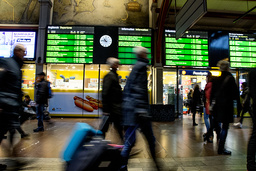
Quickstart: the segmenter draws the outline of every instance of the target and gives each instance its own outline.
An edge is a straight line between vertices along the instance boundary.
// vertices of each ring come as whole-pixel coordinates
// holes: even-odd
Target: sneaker
[[[237,127],[242,128],[242,124],[239,122],[237,123],[232,124]]]
[[[45,130],[42,128],[37,128],[32,131],[36,132],[43,132]]]

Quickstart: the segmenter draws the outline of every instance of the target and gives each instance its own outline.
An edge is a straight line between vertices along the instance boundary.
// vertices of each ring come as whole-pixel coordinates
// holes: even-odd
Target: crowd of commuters
[[[152,129],[149,104],[147,80],[148,50],[143,47],[135,47],[134,52],[137,57],[137,61],[127,79],[123,92],[119,82],[117,70],[120,61],[113,57],[107,59],[107,63],[110,67],[110,72],[104,77],[102,94],[103,108],[103,121],[100,127],[104,137],[108,129],[110,122],[113,122],[119,134],[122,143],[124,144],[121,153],[122,159],[120,169],[122,171],[126,171],[130,153],[136,141],[136,130],[139,129],[144,135],[147,141],[151,155],[156,164],[156,168],[159,169],[159,164],[156,159],[155,146],[155,137]],[[236,100],[238,113],[242,110],[240,122],[234,125],[242,128],[243,117],[246,112],[249,112],[253,119],[253,132],[248,144],[247,167],[249,171],[256,170],[255,159],[256,147],[255,110],[251,110],[251,106],[255,106],[256,95],[255,91],[256,79],[256,71],[252,71],[249,75],[249,89],[245,81],[242,85],[242,103],[240,104],[239,90],[233,76],[229,71],[229,63],[224,60],[217,62],[221,72],[221,77],[214,77],[209,73],[206,78],[207,83],[202,94],[198,85],[195,85],[194,89],[190,91],[188,96],[189,100],[189,107],[193,115],[193,127],[198,125],[195,121],[195,116],[199,106],[204,103],[204,118],[207,132],[203,136],[205,141],[212,144],[214,135],[212,131],[215,131],[218,142],[218,154],[225,155],[231,155],[231,151],[226,150],[225,145],[226,139],[228,134],[229,124],[233,122],[234,106]],[[23,64],[23,59],[26,54],[26,48],[21,44],[17,44],[14,49],[14,54],[12,58],[1,59],[0,66],[0,144],[8,131],[10,134],[10,143],[12,148],[15,130],[19,131],[22,138],[30,136],[22,130],[20,126],[26,119],[22,123],[20,120],[25,106],[37,111],[38,126],[33,132],[44,132],[44,127],[43,121],[44,117],[44,110],[47,105],[49,96],[49,82],[45,80],[45,72],[39,72],[37,82],[35,83],[36,101],[36,106],[29,96],[25,96],[24,102],[22,102],[22,96],[21,85],[22,77],[21,68]],[[13,160],[17,168],[25,164],[20,161]],[[0,163],[0,170],[6,169],[6,165]],[[15,158],[15,151],[11,155]],[[251,98],[255,100],[251,103]]]

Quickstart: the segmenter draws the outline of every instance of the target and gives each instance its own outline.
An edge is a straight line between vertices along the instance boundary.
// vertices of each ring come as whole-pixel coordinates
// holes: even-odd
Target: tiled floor
[[[235,128],[231,124],[225,147],[233,152],[231,156],[223,156],[217,154],[217,143],[215,139],[213,143],[209,144],[202,142],[202,135],[205,131],[205,128],[203,120],[198,114],[197,118],[198,126],[193,128],[192,123],[192,116],[184,116],[183,118],[177,119],[173,122],[153,122],[153,128],[157,142],[156,143],[156,151],[159,163],[162,170],[175,171],[220,171],[225,170],[246,171],[246,157],[247,145],[251,130],[251,120],[246,118],[242,129]],[[60,158],[62,149],[63,149],[73,127],[76,122],[85,122],[96,128],[99,126],[99,119],[91,119],[79,118],[75,119],[67,118],[53,118],[51,123],[46,123],[46,131],[42,133],[33,133],[32,129],[36,127],[36,121],[34,120],[26,122],[23,126],[24,129],[31,134],[30,138],[26,140],[21,140],[18,134],[16,136],[16,148],[19,159],[27,161],[29,163],[23,170],[35,171],[36,170],[47,170],[52,171],[59,170],[63,170],[65,164]],[[150,156],[142,135],[137,131],[137,141],[134,149],[143,149],[139,154],[132,157],[129,161],[128,167],[129,171],[147,171],[156,170]],[[6,163],[10,165],[8,155],[4,152],[7,144],[6,140],[1,144],[0,157],[0,163]],[[110,139],[113,143],[120,143],[116,132],[111,126],[108,134],[107,132],[106,139]]]

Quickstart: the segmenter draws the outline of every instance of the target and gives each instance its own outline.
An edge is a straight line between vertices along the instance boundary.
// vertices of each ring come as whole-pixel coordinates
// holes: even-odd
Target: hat
[[[43,72],[38,73],[37,75],[41,76],[45,76],[45,73]]]
[[[148,49],[144,47],[138,46],[139,47],[134,47],[133,50],[134,53],[139,54],[144,53],[149,54],[150,53]]]

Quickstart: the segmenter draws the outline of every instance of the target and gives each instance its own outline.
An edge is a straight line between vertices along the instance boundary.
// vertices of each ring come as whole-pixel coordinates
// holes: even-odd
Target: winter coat
[[[104,78],[103,81],[102,98],[103,108],[103,112],[108,113],[112,116],[115,115],[121,115],[122,96],[122,90],[120,85],[119,84],[118,74],[117,74],[115,70],[111,70]]]
[[[39,104],[48,104],[48,97],[49,91],[48,84],[49,82],[44,79],[40,81],[41,82],[36,83],[35,87],[36,91],[36,103]]]
[[[212,86],[212,82],[208,82],[205,87],[204,92],[205,99],[204,106],[205,104],[206,114],[208,114],[209,116],[210,112],[209,108],[210,106],[210,102],[211,92]]]
[[[223,123],[231,123],[233,122],[234,108],[234,100],[238,101],[237,102],[238,111],[240,111],[241,107],[239,97],[239,91],[236,83],[234,78],[231,73],[223,70],[221,76],[217,78],[213,81],[211,95],[211,102],[213,98],[214,99],[216,100],[216,109],[215,109],[213,114],[217,121]],[[224,79],[228,78],[227,79],[227,80]]]
[[[149,111],[149,100],[148,96],[147,79],[147,69],[148,59],[140,58],[138,58],[138,60],[134,66],[134,67],[127,80],[126,86],[125,86],[123,94],[123,102],[122,106],[123,116],[123,125],[128,126],[135,126],[138,122],[138,117],[142,115],[144,116],[148,116],[149,114],[148,109]]]
[[[196,112],[196,107],[201,105],[201,93],[199,89],[194,89],[193,96],[192,97],[192,101],[191,110],[192,112]]]
[[[21,68],[23,64],[22,60],[14,56],[12,58],[8,58],[0,59],[0,108],[4,110],[0,114],[0,127],[9,128],[17,127],[20,125],[19,118],[19,111],[21,107],[22,101],[22,94],[21,87],[22,77],[22,73]]]

